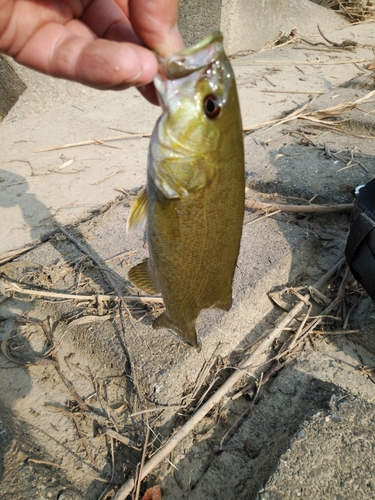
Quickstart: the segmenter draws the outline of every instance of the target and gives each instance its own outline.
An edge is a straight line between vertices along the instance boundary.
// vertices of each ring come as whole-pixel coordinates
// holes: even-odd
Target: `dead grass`
[[[297,119],[305,120],[313,123],[318,126],[329,128],[336,131],[346,133],[342,130],[342,126],[346,121],[345,119],[337,120],[339,117],[355,108],[360,104],[366,102],[374,102],[371,98],[375,95],[375,90],[373,90],[355,101],[346,101],[333,106],[313,111],[308,111],[308,108],[315,99],[314,98],[282,119],[278,119],[272,120],[251,126],[244,127],[244,132],[251,132],[265,127],[269,130],[278,126],[288,123]]]
[[[327,8],[334,10],[348,19],[350,22],[355,23],[366,21],[374,17],[375,9],[371,2],[367,2],[366,6],[361,0],[347,1],[349,0],[319,0],[321,1],[314,1]]]

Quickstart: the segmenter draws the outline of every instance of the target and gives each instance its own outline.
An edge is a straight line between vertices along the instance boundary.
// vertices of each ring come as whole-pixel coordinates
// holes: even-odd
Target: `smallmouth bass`
[[[245,184],[243,135],[237,91],[233,71],[223,49],[221,32],[216,31],[192,48],[185,49],[163,60],[158,74],[154,81],[163,111],[155,126],[149,146],[147,184],[132,207],[127,226],[129,231],[142,228],[147,218],[147,235],[149,258],[129,270],[128,277],[133,284],[148,294],[161,293],[166,311],[153,321],[153,328],[170,328],[192,346],[198,347],[195,322],[202,309],[216,308],[228,311],[232,305],[232,283],[239,250],[243,224]]]

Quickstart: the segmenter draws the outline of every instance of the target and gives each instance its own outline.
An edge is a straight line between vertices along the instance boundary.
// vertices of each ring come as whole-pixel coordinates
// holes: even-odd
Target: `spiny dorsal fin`
[[[185,342],[189,343],[192,347],[201,348],[197,341],[197,336],[194,324],[185,326],[184,331],[175,325],[169,318],[165,312],[155,319],[152,325],[154,329],[166,328],[172,330],[178,334]]]
[[[140,192],[132,207],[131,208],[127,223],[127,232],[132,232],[140,230],[144,228],[146,222],[147,216],[147,197],[146,188],[144,187]]]
[[[158,288],[150,272],[148,265],[148,259],[145,259],[144,261],[137,265],[131,268],[128,273],[128,278],[135,286],[139,288],[146,293],[151,295],[155,295],[159,293]]]

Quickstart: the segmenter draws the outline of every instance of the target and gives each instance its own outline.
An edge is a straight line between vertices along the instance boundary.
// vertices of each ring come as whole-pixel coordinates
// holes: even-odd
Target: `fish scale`
[[[221,32],[214,32],[198,45],[175,54],[163,62],[164,69],[155,81],[164,112],[156,125],[150,142],[148,171],[146,188],[135,203],[128,220],[129,229],[138,228],[146,218],[149,259],[129,270],[129,280],[146,293],[161,293],[166,310],[153,323],[153,328],[169,328],[191,345],[198,346],[195,322],[201,311],[210,308],[229,310],[232,305],[232,284],[241,240],[244,210],[244,189],[245,185],[242,125],[236,86],[232,69],[223,49]],[[186,75],[182,69],[186,63]],[[195,63],[197,71],[191,71]]]

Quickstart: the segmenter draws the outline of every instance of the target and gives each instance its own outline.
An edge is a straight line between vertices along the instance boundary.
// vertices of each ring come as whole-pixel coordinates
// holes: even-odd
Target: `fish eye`
[[[210,94],[205,97],[203,104],[203,108],[205,113],[208,118],[212,119],[218,117],[221,111],[221,104],[219,100],[215,95],[211,94]]]

